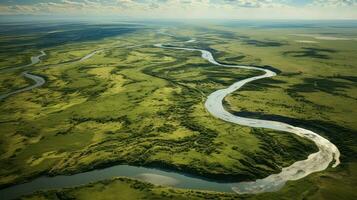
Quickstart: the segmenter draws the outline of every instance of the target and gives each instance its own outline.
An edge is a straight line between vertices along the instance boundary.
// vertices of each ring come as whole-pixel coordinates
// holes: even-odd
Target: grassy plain
[[[233,112],[257,118],[274,118],[310,128],[321,134],[338,146],[342,154],[342,163],[338,168],[311,175],[305,179],[290,183],[279,192],[254,196],[188,191],[158,187],[127,179],[120,179],[85,186],[77,190],[70,189],[57,192],[61,195],[67,195],[86,200],[89,193],[115,200],[115,191],[127,191],[128,197],[168,198],[171,194],[176,198],[251,198],[276,198],[299,193],[302,198],[320,199],[324,197],[352,199],[351,188],[356,182],[356,155],[356,124],[357,91],[355,66],[357,49],[357,40],[322,40],[294,34],[320,34],[336,32],[335,37],[356,37],[356,29],[346,28],[312,28],[242,27],[233,25],[187,26],[165,29],[175,37],[156,32],[157,27],[135,26],[118,25],[114,29],[111,25],[108,33],[90,38],[82,28],[92,32],[94,27],[76,28],[65,26],[56,27],[65,35],[62,41],[60,35],[44,32],[16,36],[20,38],[32,38],[22,42],[28,43],[30,48],[24,49],[13,44],[13,37],[0,36],[1,43],[10,45],[13,53],[0,52],[1,68],[21,65],[28,62],[29,56],[38,54],[38,50],[45,50],[48,54],[41,63],[31,68],[33,73],[46,77],[47,82],[43,87],[7,98],[1,102],[0,123],[0,183],[2,187],[24,181],[40,175],[70,174],[120,163],[168,168],[214,179],[239,181],[260,178],[279,171],[281,167],[305,158],[317,149],[312,143],[290,134],[238,126],[214,118],[204,109],[204,101],[211,92],[226,87],[236,81],[254,75],[259,72],[215,67],[201,59],[199,53],[155,48],[152,44],[163,43],[211,49],[220,62],[233,64],[268,65],[282,71],[277,77],[251,84],[226,99],[225,106]],[[0,92],[4,93],[30,84],[20,76],[21,69],[0,74]],[[98,49],[104,50],[84,62],[77,62],[80,58]],[[30,45],[44,39],[55,38],[56,42],[44,45]],[[84,37],[64,42],[73,35],[76,29]],[[41,194],[44,199],[56,196],[61,199],[56,192]],[[195,37],[196,43],[180,43]],[[318,43],[306,43],[306,39]]]

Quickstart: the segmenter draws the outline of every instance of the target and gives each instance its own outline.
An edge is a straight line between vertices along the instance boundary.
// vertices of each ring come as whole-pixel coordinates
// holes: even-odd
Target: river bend
[[[270,70],[257,67],[241,65],[228,65],[217,62],[214,58],[211,52],[201,49],[185,48],[181,47],[167,46],[160,44],[156,44],[155,47],[171,50],[180,50],[195,52],[200,52],[202,58],[219,67],[224,67],[262,71],[265,74],[239,80],[227,88],[218,90],[209,95],[205,103],[206,108],[210,114],[219,119],[235,124],[257,128],[264,128],[291,133],[310,140],[315,143],[319,151],[310,155],[304,160],[297,161],[291,165],[283,168],[280,173],[273,174],[265,178],[247,182],[223,183],[192,176],[186,174],[150,168],[125,165],[118,165],[106,168],[65,176],[57,176],[51,177],[43,176],[26,183],[16,185],[0,190],[0,196],[2,200],[16,198],[36,191],[76,186],[119,176],[132,177],[160,185],[167,185],[179,188],[207,190],[225,192],[233,192],[244,194],[275,191],[280,189],[287,181],[300,179],[312,173],[324,170],[332,163],[332,167],[336,167],[340,163],[339,159],[340,153],[336,146],[326,139],[316,133],[309,130],[293,126],[289,124],[276,121],[253,119],[234,115],[225,110],[223,105],[223,101],[226,96],[238,90],[247,83],[261,79],[276,76],[276,73]],[[40,86],[45,83],[45,79],[23,71],[23,75],[35,81],[35,84],[26,88],[13,92],[13,94],[26,91]],[[85,60],[96,53],[92,53],[86,56],[81,60]],[[191,43],[195,40],[189,40]]]

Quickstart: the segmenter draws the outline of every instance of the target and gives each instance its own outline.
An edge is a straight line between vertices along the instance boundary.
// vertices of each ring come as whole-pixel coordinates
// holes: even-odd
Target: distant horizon
[[[271,19],[267,18],[261,19],[249,19],[227,18],[150,18],[138,17],[116,16],[97,16],[69,15],[71,16],[45,14],[39,15],[20,14],[16,15],[6,15],[0,14],[0,23],[5,22],[30,22],[34,21],[39,22],[63,21],[80,22],[92,22],[107,20],[106,22],[127,22],[144,21],[148,21],[156,22],[154,21],[171,22],[183,22],[187,23],[204,22],[248,22],[271,23],[287,23],[291,22],[302,23],[310,23],[312,24],[320,22],[325,23],[342,22],[353,23],[357,23],[357,19],[294,19]]]
[[[0,2],[0,16],[34,16],[57,17],[90,18],[113,17],[130,18],[161,19],[180,19],[184,20],[197,19],[217,19],[240,20],[320,20],[357,20],[357,0],[249,0],[151,0],[107,0],[103,1],[93,0],[52,0],[48,1],[40,0],[13,0]]]

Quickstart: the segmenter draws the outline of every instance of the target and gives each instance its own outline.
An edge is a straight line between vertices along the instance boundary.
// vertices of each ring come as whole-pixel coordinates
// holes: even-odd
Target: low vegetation
[[[31,67],[31,71],[46,78],[46,84],[42,87],[7,98],[1,102],[0,123],[1,134],[0,143],[0,187],[12,185],[43,175],[71,174],[117,164],[158,167],[223,181],[241,181],[254,180],[280,171],[281,167],[287,166],[298,160],[302,160],[317,149],[312,142],[290,134],[262,129],[254,129],[224,122],[211,116],[204,108],[206,97],[214,91],[228,86],[238,80],[256,75],[261,72],[213,66],[200,58],[200,53],[156,48],[152,44],[160,43],[210,49],[220,62],[234,64],[242,63],[268,67],[279,72],[279,76],[254,82],[226,98],[225,105],[230,111],[256,118],[274,118],[314,130],[336,144],[343,154],[341,167],[312,175],[305,179],[291,182],[278,193],[250,196],[185,190],[160,187],[130,179],[120,178],[92,184],[75,189],[52,191],[25,198],[60,199],[114,199],[118,196],[157,199],[181,198],[200,199],[232,198],[265,199],[285,194],[301,194],[301,198],[320,199],[331,193],[328,189],[341,190],[334,198],[351,197],[347,190],[355,180],[351,175],[356,167],[356,112],[350,112],[357,104],[356,72],[352,68],[355,62],[352,54],[357,52],[356,46],[343,41],[322,41],[311,44],[293,43],[299,36],[290,35],[295,29],[268,29],[254,32],[250,28],[214,26],[206,28],[188,26],[168,29],[175,37],[160,33],[148,25],[141,27],[111,27],[107,29],[108,33],[89,37],[85,31],[80,31],[81,40],[73,40],[74,29],[64,26],[57,29],[68,30],[63,37],[73,39],[68,43],[54,41],[46,46],[34,46],[25,50],[20,47],[22,43],[12,48],[20,53],[10,55],[5,51],[0,52],[0,69],[10,66],[19,66],[29,62],[28,58],[44,49],[48,54],[39,65]],[[30,84],[20,76],[21,69],[0,74],[0,92],[4,93]],[[46,37],[49,41],[53,36],[32,31],[25,43],[33,42],[35,35],[40,40]],[[104,50],[80,63],[79,59],[98,49]],[[182,43],[192,37],[198,41],[193,43]],[[8,38],[0,37],[1,42],[12,41]],[[304,32],[315,31],[308,29],[298,29]],[[327,51],[333,43],[334,51]],[[22,32],[18,37],[25,38]]]

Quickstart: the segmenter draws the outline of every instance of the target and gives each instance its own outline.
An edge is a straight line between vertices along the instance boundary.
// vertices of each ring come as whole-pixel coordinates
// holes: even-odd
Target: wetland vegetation
[[[278,192],[255,195],[244,195],[180,189],[158,186],[136,180],[121,177],[73,188],[41,192],[28,196],[23,199],[95,199],[100,197],[112,199],[119,195],[123,198],[172,199],[279,199],[298,194],[298,199],[354,199],[353,189],[356,185],[357,107],[356,62],[357,40],[320,40],[316,43],[304,43],[294,42],[304,37],[292,33],[309,34],[322,34],[321,30],[338,34],[356,34],[357,28],[329,27],[316,28],[275,26],[253,28],[231,25],[161,25],[137,22],[99,25],[77,24],[40,24],[35,28],[29,25],[4,25],[0,32],[0,88],[1,94],[25,87],[33,83],[20,75],[24,69],[4,70],[28,64],[29,58],[44,50],[47,54],[40,63],[25,69],[46,79],[46,83],[41,87],[3,99],[0,103],[0,187],[3,188],[31,180],[42,175],[49,176],[77,173],[119,164],[125,164],[167,169],[217,181],[247,181],[266,177],[317,151],[317,147],[311,141],[283,132],[241,126],[216,119],[207,112],[204,106],[207,96],[216,90],[224,88],[239,80],[261,74],[257,71],[229,68],[220,68],[201,59],[199,52],[176,51],[158,48],[153,44],[161,43],[210,50],[220,63],[258,66],[279,72],[278,76],[271,79],[259,80],[245,86],[225,99],[225,108],[238,115],[262,119],[275,119],[312,130],[333,142],[341,151],[341,165],[335,169],[331,168],[297,181],[290,182]],[[93,57],[79,62],[82,57],[99,50]],[[195,38],[195,42],[185,43],[189,38]]]

